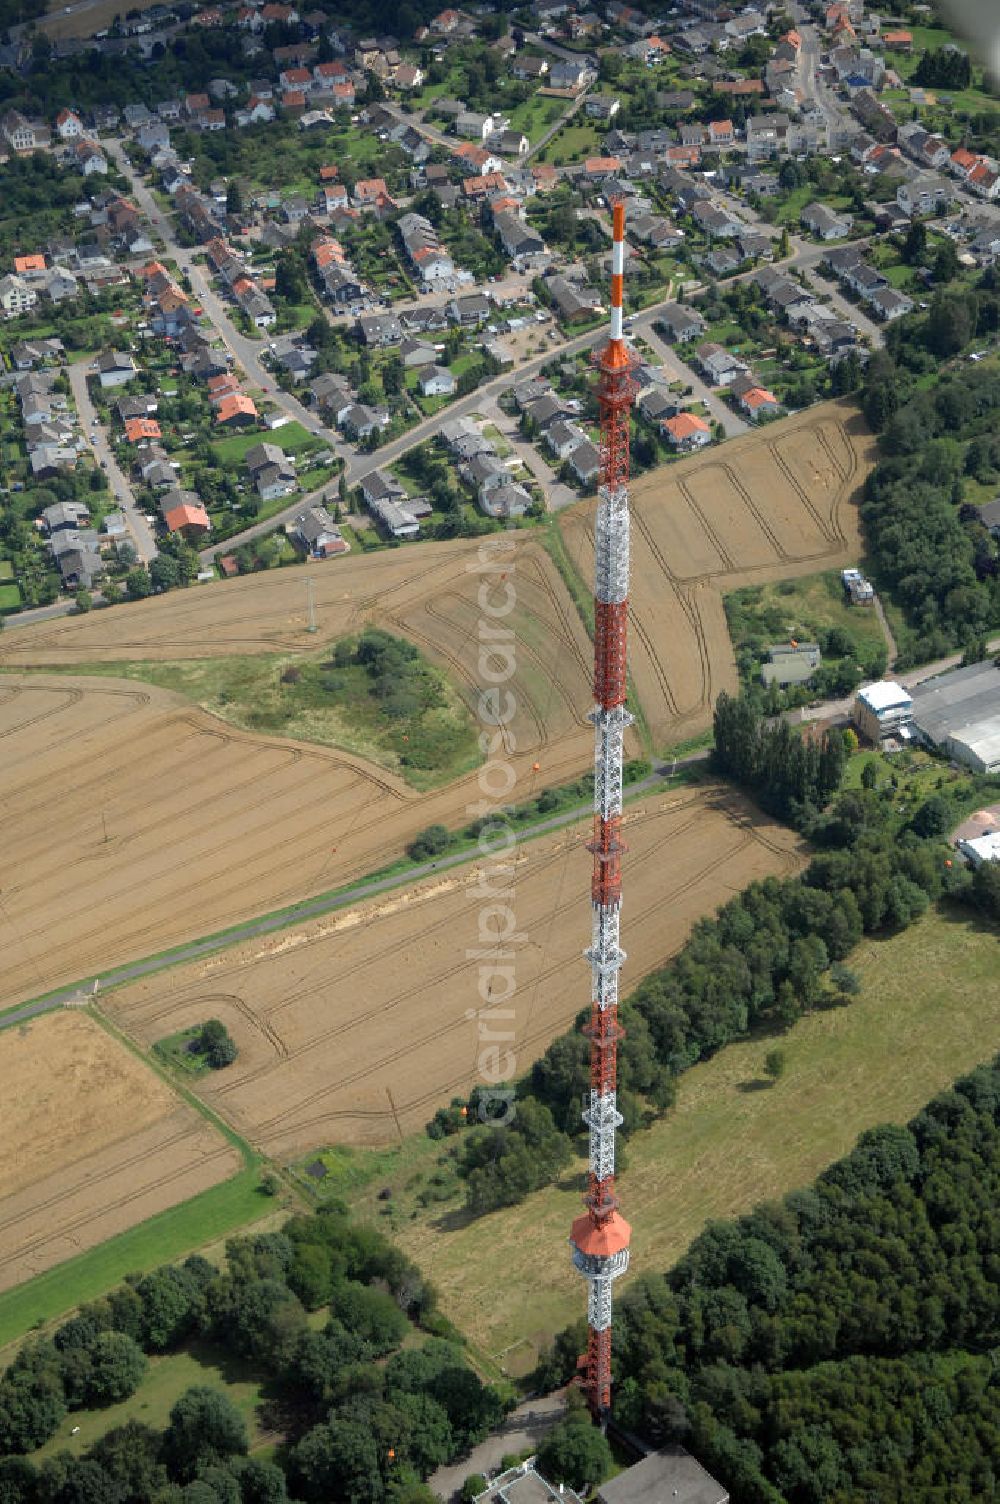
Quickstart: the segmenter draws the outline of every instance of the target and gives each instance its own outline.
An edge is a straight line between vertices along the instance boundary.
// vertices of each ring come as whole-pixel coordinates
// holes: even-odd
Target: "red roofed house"
[[[59,113],[56,118],[56,131],[62,141],[78,139],[83,135],[83,127],[79,118],[74,112],[64,108]]]
[[[46,268],[45,256],[41,254],[18,256],[14,258],[14,270],[16,274],[21,275],[33,272],[44,272]]]
[[[128,442],[132,444],[137,444],[146,440],[159,440],[162,436],[160,425],[155,420],[147,418],[136,418],[125,421],[125,435]]]
[[[501,159],[496,156],[485,148],[469,142],[455,149],[454,156],[460,159],[467,167],[472,169],[481,175],[501,171],[504,165]]]
[[[231,426],[244,426],[254,423],[258,416],[256,407],[252,400],[244,394],[238,392],[224,397],[217,410],[216,419],[217,424],[225,424]]]
[[[711,432],[710,425],[697,415],[689,412],[683,412],[662,422],[661,426],[669,442],[678,450],[689,451],[705,446],[711,441]]]
[[[337,106],[349,108],[354,105],[356,97],[355,85],[349,80],[342,80],[334,83],[332,93]]]
[[[211,523],[207,512],[202,504],[181,503],[164,514],[164,522],[170,532],[185,532],[189,530],[203,533],[210,530]]]
[[[339,168],[335,165],[331,164],[321,165],[319,172],[319,181],[322,183],[330,183],[336,181],[339,177]]]
[[[471,200],[480,200],[493,193],[505,193],[509,187],[503,173],[490,173],[485,175],[464,179],[462,186],[464,196]]]
[[[306,96],[302,90],[292,90],[282,94],[281,99],[282,108],[290,114],[303,113],[306,106]]]
[[[782,40],[786,42],[798,52],[801,47],[801,36],[799,32],[793,28],[783,35]]]
[[[585,159],[584,168],[586,176],[593,178],[600,178],[613,176],[620,172],[622,167],[621,159],[615,156],[605,156]]]
[[[442,34],[449,34],[454,31],[459,24],[461,19],[459,13],[453,9],[445,9],[433,18],[429,24],[429,29]]]
[[[710,145],[716,146],[724,146],[731,145],[735,138],[734,126],[730,120],[710,121],[708,127]]]
[[[346,79],[347,75],[346,65],[341,61],[331,61],[315,64],[313,68],[313,75],[318,84],[324,87],[328,87],[338,81]]]
[[[967,176],[966,181],[969,188],[980,197],[987,200],[995,200],[1000,192],[1000,175],[992,171],[985,162],[981,161]]]
[[[235,395],[240,392],[239,380],[232,373],[209,378],[208,384],[209,392],[208,400],[211,406],[218,407],[227,396]]]
[[[911,32],[904,30],[894,30],[883,33],[882,39],[885,49],[907,53],[912,51],[913,40]]]
[[[539,164],[532,167],[531,172],[536,186],[536,190],[540,192],[554,188],[559,180],[558,170],[550,164]]]
[[[380,178],[356,181],[354,192],[354,201],[356,205],[364,207],[377,205],[386,201],[391,197],[384,179]]]
[[[738,402],[743,411],[754,421],[758,421],[762,417],[771,415],[779,412],[780,404],[778,400],[771,392],[761,387],[752,387],[738,398]]]
[[[951,167],[957,176],[964,177],[975,168],[981,160],[978,156],[962,146],[952,153],[950,160]]]
[[[668,146],[665,156],[669,164],[677,168],[695,167],[700,163],[701,153],[699,146]]]
[[[283,69],[279,76],[279,82],[282,90],[307,90],[311,88],[313,83],[313,77],[309,69],[298,67]]]

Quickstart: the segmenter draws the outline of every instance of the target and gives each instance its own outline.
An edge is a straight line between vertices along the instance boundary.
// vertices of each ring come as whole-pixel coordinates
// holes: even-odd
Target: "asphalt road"
[[[67,366],[67,373],[84,434],[90,443],[98,462],[104,466],[110,489],[125,515],[138,561],[147,566],[156,557],[158,550],[153,532],[138,504],[127,478],[119,466],[105,429],[100,422],[88,389],[87,378],[90,362],[78,361]]]

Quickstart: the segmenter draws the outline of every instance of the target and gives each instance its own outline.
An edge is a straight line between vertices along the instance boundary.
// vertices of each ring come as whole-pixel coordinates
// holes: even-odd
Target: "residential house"
[[[56,132],[62,142],[67,142],[79,139],[85,132],[80,118],[71,110],[64,108],[56,116]]]
[[[789,127],[789,120],[786,114],[775,113],[755,115],[748,118],[746,124],[747,157],[751,163],[776,157],[784,149]]]
[[[180,532],[189,537],[203,534],[211,530],[211,523],[207,512],[198,493],[175,487],[164,494],[159,502],[160,513],[168,532]]]
[[[343,432],[349,437],[359,441],[369,438],[390,422],[388,411],[377,410],[365,404],[355,403],[338,416],[338,422]]]
[[[279,451],[280,459],[265,464],[257,468],[253,475],[254,486],[263,501],[271,501],[294,493],[298,488],[298,482],[294,465],[290,458]]]
[[[426,286],[453,279],[456,274],[455,265],[450,255],[442,245],[434,226],[424,216],[411,212],[401,215],[397,223],[397,229],[409,260]]]
[[[669,338],[676,343],[684,343],[703,335],[707,326],[703,316],[693,307],[676,303],[667,303],[658,316],[658,322],[663,325]]]
[[[661,429],[671,446],[681,452],[689,452],[707,445],[711,440],[711,429],[709,424],[698,415],[686,411],[663,419],[661,423]]]
[[[525,487],[517,483],[508,482],[481,493],[478,498],[478,503],[483,511],[489,516],[507,519],[523,515],[531,505],[532,499]]]
[[[820,202],[813,202],[803,209],[800,216],[801,223],[809,230],[825,241],[843,238],[849,234],[853,224],[853,216],[843,212],[835,212]]]
[[[549,71],[549,63],[546,57],[525,52],[517,54],[512,63],[511,71],[514,78],[520,81],[535,82],[543,78]]]
[[[584,442],[575,447],[569,456],[567,463],[578,482],[583,485],[590,486],[597,480],[600,469],[600,455],[598,449],[588,438]]]
[[[584,284],[573,282],[563,276],[554,276],[547,279],[545,283],[548,295],[560,318],[568,323],[574,323],[587,321],[599,314],[603,310],[600,296],[595,290]]]
[[[588,438],[583,430],[570,419],[558,418],[549,425],[544,436],[545,444],[560,462],[566,460],[574,449]]]
[[[935,214],[948,203],[951,197],[951,190],[946,180],[938,175],[922,174],[909,181],[901,182],[897,190],[896,201],[899,207],[911,217]]]
[[[105,389],[122,385],[134,379],[138,374],[138,367],[133,356],[128,351],[111,350],[103,352],[98,358],[94,368],[98,374],[101,387]]]
[[[780,404],[777,398],[767,389],[756,384],[741,392],[737,399],[738,406],[751,421],[759,421],[763,418],[777,414],[780,409]]]
[[[17,110],[11,109],[4,114],[0,127],[4,139],[15,152],[32,151],[48,144],[50,133],[46,127],[42,127],[30,121]]]
[[[258,412],[252,399],[242,393],[233,393],[225,396],[216,409],[216,424],[228,428],[253,426],[257,422]]]
[[[586,117],[598,120],[609,124],[619,112],[621,107],[621,101],[618,96],[600,95],[591,94],[587,98],[584,105],[584,113]]]
[[[371,348],[383,348],[402,343],[403,331],[399,319],[393,314],[366,314],[359,318],[356,327],[357,331],[363,343]]]
[[[874,288],[867,300],[876,315],[884,321],[889,322],[912,311],[915,305],[911,298],[890,286]]]
[[[295,517],[287,529],[290,535],[311,557],[319,559],[331,557],[348,552],[350,546],[343,537],[341,531],[325,507],[316,504]]]
[[[749,368],[747,364],[715,342],[706,342],[699,346],[696,352],[697,361],[707,380],[714,386],[728,386],[739,375],[749,373]]]
[[[12,274],[8,274],[0,278],[0,308],[6,318],[14,318],[28,312],[37,302],[37,292],[21,277]]]
[[[418,383],[421,394],[425,397],[450,396],[454,394],[456,387],[455,378],[448,369],[435,364],[426,367],[422,370],[418,379]]]

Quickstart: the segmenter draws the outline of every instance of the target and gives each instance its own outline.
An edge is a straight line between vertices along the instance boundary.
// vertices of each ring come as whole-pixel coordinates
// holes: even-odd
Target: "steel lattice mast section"
[[[615,1191],[615,1133],[622,1120],[616,1106],[617,1050],[622,1034],[618,1021],[618,974],[626,954],[620,949],[622,780],[624,734],[632,719],[626,708],[629,529],[628,497],[630,412],[636,389],[634,369],[638,361],[623,338],[624,204],[613,204],[613,247],[610,339],[594,356],[601,421],[600,483],[595,532],[595,617],[594,708],[590,716],[595,728],[594,835],[588,849],[593,853],[592,900],[592,945],[586,953],[592,969],[592,1008],[585,1031],[590,1041],[590,1094],[584,1117],[589,1129],[589,1172],[585,1214],[573,1222],[570,1240],[573,1264],[588,1281],[588,1351],[580,1361],[582,1383],[594,1418],[602,1422],[610,1409],[612,1282],[628,1269],[630,1228],[620,1214]]]

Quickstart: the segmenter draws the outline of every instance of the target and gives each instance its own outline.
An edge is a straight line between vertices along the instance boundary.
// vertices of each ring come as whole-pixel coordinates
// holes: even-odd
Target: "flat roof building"
[[[602,1485],[598,1492],[598,1504],[729,1504],[729,1494],[690,1453],[680,1446],[673,1446],[651,1454]]]
[[[1000,861],[1000,831],[993,831],[978,837],[960,840],[958,844],[958,850],[969,861],[972,866],[977,866],[986,861]]]
[[[854,709],[854,720],[860,731],[874,744],[910,725],[913,712],[913,698],[903,687],[891,681],[878,681],[861,688],[856,697]]]
[[[990,660],[942,674],[915,687],[913,691],[913,721],[915,730],[923,741],[978,772],[1000,773],[1000,669]]]
[[[535,1470],[533,1457],[526,1462],[499,1475],[486,1490],[475,1497],[474,1504],[582,1504],[579,1496],[567,1486],[554,1487]]]

